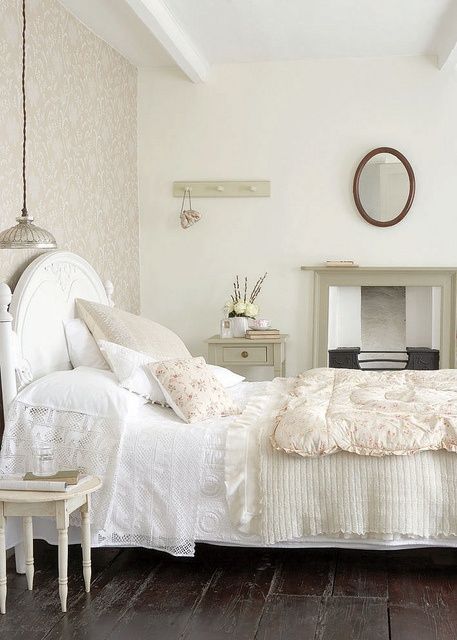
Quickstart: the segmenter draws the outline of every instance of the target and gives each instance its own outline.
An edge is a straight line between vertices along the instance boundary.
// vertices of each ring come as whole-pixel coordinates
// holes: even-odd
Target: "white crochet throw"
[[[240,417],[229,427],[226,454],[226,480],[232,521],[244,532],[260,531],[263,544],[271,544],[319,535],[348,538],[361,537],[382,539],[451,537],[457,535],[457,454],[446,451],[425,451],[411,455],[374,457],[345,452],[314,458],[291,455],[274,449],[270,440],[279,416],[297,381],[277,379],[271,386],[267,395],[253,399]],[[255,449],[255,455],[246,453]]]

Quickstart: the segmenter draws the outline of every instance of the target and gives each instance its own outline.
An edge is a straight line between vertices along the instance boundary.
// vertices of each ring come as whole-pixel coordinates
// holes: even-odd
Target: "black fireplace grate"
[[[342,347],[329,350],[329,368],[340,368],[357,369],[365,371],[388,371],[411,370],[435,370],[439,369],[439,350],[422,347],[407,347],[405,351],[401,350],[363,350],[359,347]],[[397,354],[404,354],[406,359],[398,359],[381,357],[377,358],[359,358],[363,354],[368,354],[370,355],[381,354],[381,356]],[[405,365],[400,367],[361,367],[360,364],[369,364],[371,363],[383,363],[400,364]]]

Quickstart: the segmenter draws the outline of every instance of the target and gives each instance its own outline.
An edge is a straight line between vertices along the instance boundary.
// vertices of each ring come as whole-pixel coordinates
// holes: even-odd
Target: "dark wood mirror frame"
[[[369,223],[375,226],[382,227],[387,227],[392,226],[398,223],[406,216],[412,205],[415,194],[415,176],[412,168],[409,162],[404,155],[397,150],[389,147],[380,147],[369,152],[361,161],[358,166],[354,177],[353,186],[353,195],[356,206],[361,216]],[[402,211],[393,219],[386,221],[380,221],[373,218],[366,212],[361,202],[359,190],[359,185],[361,174],[365,166],[372,157],[382,153],[389,153],[397,157],[403,164],[407,172],[410,186],[408,198]]]

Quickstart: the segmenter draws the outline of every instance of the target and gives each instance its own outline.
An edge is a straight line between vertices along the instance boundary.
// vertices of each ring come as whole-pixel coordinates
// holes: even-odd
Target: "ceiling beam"
[[[203,82],[207,79],[209,71],[209,64],[205,58],[198,50],[189,37],[170,12],[162,0],[126,0],[127,3],[173,59],[176,63],[192,82]]]
[[[437,53],[437,65],[440,70],[444,70],[454,68],[457,64],[457,4],[453,3],[444,17],[441,28],[438,33],[436,49]]]
[[[442,51],[438,51],[438,57],[437,62],[439,70],[445,70],[457,66],[457,34],[455,39],[452,44],[450,43],[448,47]]]

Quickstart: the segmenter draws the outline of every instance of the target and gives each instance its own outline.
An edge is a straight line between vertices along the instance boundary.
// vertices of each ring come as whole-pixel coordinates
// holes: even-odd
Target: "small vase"
[[[248,318],[243,316],[235,317],[230,319],[233,337],[245,337],[246,332],[248,329]]]

